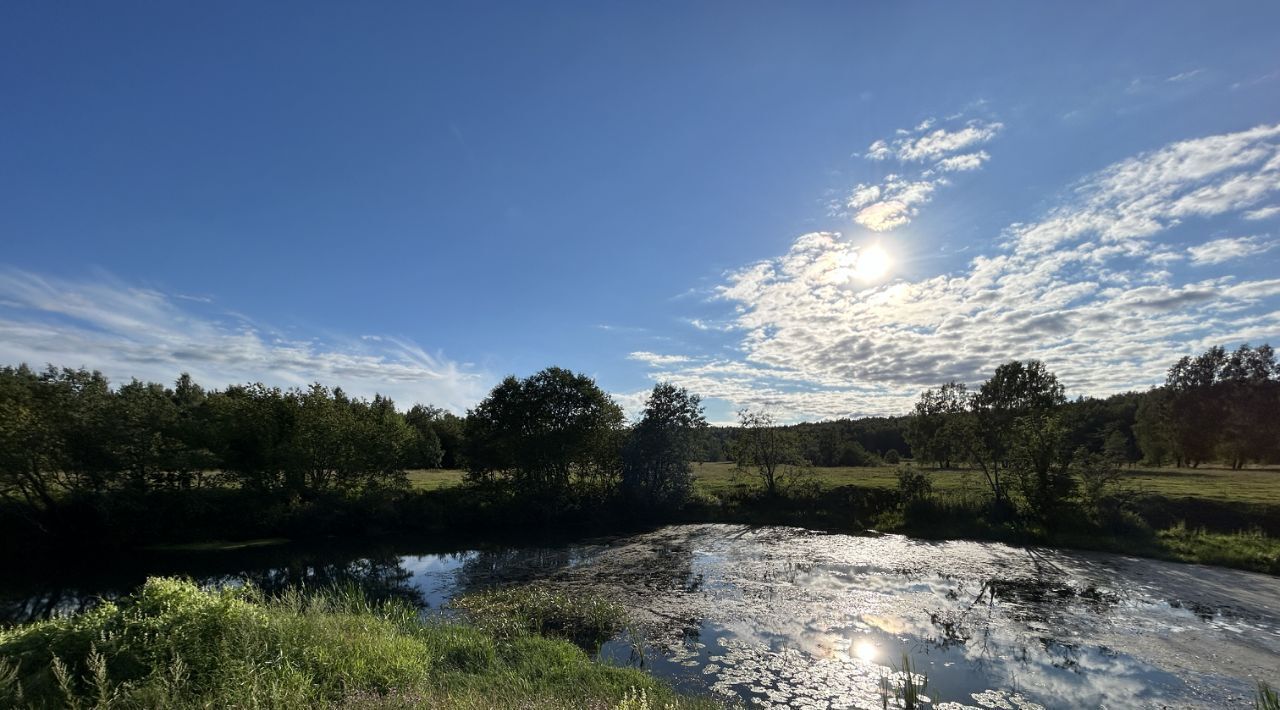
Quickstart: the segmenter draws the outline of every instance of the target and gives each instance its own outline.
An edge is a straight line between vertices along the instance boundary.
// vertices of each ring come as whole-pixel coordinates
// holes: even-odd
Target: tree
[[[407,464],[410,468],[422,469],[440,468],[444,454],[443,445],[434,425],[438,413],[443,411],[433,407],[416,404],[405,415],[405,421],[413,431],[413,441],[410,447]]]
[[[1172,459],[1180,460],[1175,433],[1172,427],[1172,416],[1170,410],[1171,397],[1169,391],[1163,388],[1156,388],[1146,393],[1140,401],[1133,426],[1133,432],[1145,462],[1151,465],[1160,466]]]
[[[789,468],[803,463],[794,435],[788,429],[778,426],[773,416],[767,412],[744,409],[739,412],[739,425],[734,449],[737,470],[756,475],[763,484],[768,495],[773,496],[777,495],[780,481]]]
[[[658,383],[647,398],[641,419],[631,432],[623,456],[622,480],[624,493],[632,500],[647,506],[675,507],[688,499],[692,484],[692,460],[700,443],[700,434],[707,426],[699,397],[670,383]]]
[[[943,385],[936,390],[930,389],[924,391],[915,405],[915,409],[906,429],[907,440],[911,447],[913,457],[921,461],[931,461],[944,468],[950,468],[953,460],[960,458],[963,454],[963,445],[959,438],[959,420],[970,407],[972,397],[964,384],[953,381]]]
[[[1273,349],[1267,344],[1254,349],[1245,344],[1229,355],[1220,372],[1220,399],[1226,412],[1226,420],[1221,431],[1222,441],[1221,452],[1234,469],[1241,469],[1247,460],[1265,460],[1275,455],[1280,444],[1280,429],[1275,414],[1280,403],[1280,370]]]
[[[483,401],[467,414],[466,429],[468,476],[477,481],[507,480],[519,492],[552,495],[564,494],[574,482],[584,483],[604,493],[616,486],[620,465],[620,446],[624,420],[622,409],[588,377],[554,366],[521,381],[511,375],[498,384]]]
[[[1195,358],[1185,356],[1171,367],[1166,378],[1166,387],[1171,394],[1170,409],[1170,421],[1178,452],[1177,464],[1196,467],[1212,458],[1219,444],[1225,418],[1221,390],[1217,385],[1227,358],[1224,348],[1214,347]]]
[[[1062,432],[1054,412],[1066,402],[1064,388],[1039,360],[1009,362],[998,367],[992,377],[982,385],[971,401],[972,416],[964,419],[967,431],[960,437],[971,461],[981,469],[990,487],[997,506],[1009,504],[1008,493],[1002,473],[1008,466],[1015,447],[1019,461],[1023,466],[1030,465],[1034,479],[1047,484],[1051,481],[1046,463],[1061,444],[1056,438]]]

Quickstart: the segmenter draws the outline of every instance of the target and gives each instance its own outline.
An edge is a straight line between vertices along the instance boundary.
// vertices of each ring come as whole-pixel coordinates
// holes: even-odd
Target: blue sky
[[[1041,357],[1077,395],[1149,387],[1175,357],[1215,344],[1280,342],[1280,6],[1273,2],[1191,3],[421,3],[6,3],[0,11],[0,359],[99,368],[118,381],[132,376],[169,381],[184,369],[206,382],[328,383],[466,410],[500,377],[556,364],[589,373],[629,407],[659,377],[706,395],[711,418],[725,422],[741,406],[768,407],[787,420],[904,412],[919,389],[952,378],[975,382],[1005,359]]]

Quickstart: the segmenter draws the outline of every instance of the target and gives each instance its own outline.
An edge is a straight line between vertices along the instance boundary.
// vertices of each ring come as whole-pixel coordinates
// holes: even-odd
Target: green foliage
[[[523,380],[507,377],[467,415],[466,426],[468,472],[472,480],[484,482],[499,480],[511,484],[517,492],[553,500],[564,497],[572,485],[610,495],[618,485],[624,418],[621,408],[587,376],[553,366]]]
[[[410,408],[405,416],[406,421],[414,431],[416,439],[410,460],[409,467],[419,469],[432,469],[441,467],[452,469],[459,468],[463,459],[462,450],[464,419],[437,407],[419,404]]]
[[[907,710],[917,710],[932,701],[926,694],[928,687],[928,678],[913,667],[909,655],[903,654],[901,667],[893,667],[893,675],[882,675],[880,681],[880,690],[883,708],[887,709],[891,707]]]
[[[1194,358],[1184,356],[1169,370],[1165,386],[1167,403],[1159,414],[1161,431],[1172,443],[1177,462],[1194,467],[1215,458],[1225,459],[1235,468],[1242,468],[1247,460],[1273,460],[1280,455],[1280,423],[1273,414],[1280,405],[1280,367],[1269,344],[1254,349],[1246,344],[1230,353],[1217,346]]]
[[[906,436],[916,460],[935,463],[944,468],[950,468],[953,462],[964,460],[965,453],[957,427],[960,417],[969,409],[971,396],[964,384],[951,381],[936,389],[927,389],[921,395],[906,428]]]
[[[933,478],[927,471],[908,465],[899,467],[897,471],[897,490],[903,502],[910,503],[928,498],[932,494],[933,488]]]
[[[521,586],[497,588],[473,593],[454,599],[451,606],[464,612],[473,623],[492,631],[501,639],[524,633],[533,633],[567,639],[585,648],[595,648],[619,633],[627,625],[627,614],[622,606],[599,595],[587,593],[571,595],[543,585],[534,584]]]
[[[1265,682],[1259,682],[1255,702],[1255,706],[1256,710],[1280,710],[1280,695]]]
[[[113,390],[99,372],[51,368],[39,374],[24,366],[0,369],[0,511],[21,517],[29,529],[51,533],[69,529],[109,498],[133,497],[138,500],[166,491],[188,491],[213,487],[242,489],[286,499],[313,499],[332,490],[354,495],[370,490],[405,486],[404,466],[430,456],[428,436],[412,427],[391,400],[377,395],[371,400],[349,397],[340,390],[316,384],[306,389],[282,390],[258,384],[232,386],[223,391],[206,391],[184,374],[172,388],[134,380]],[[449,419],[440,413],[432,424]]]
[[[1158,538],[1161,545],[1178,559],[1206,564],[1227,566],[1280,574],[1280,541],[1257,530],[1230,533],[1212,532],[1202,529],[1191,529],[1181,523],[1173,527],[1159,532]]]
[[[669,383],[658,383],[647,399],[641,419],[631,432],[623,451],[622,481],[625,494],[629,500],[644,507],[674,508],[683,504],[690,495],[692,483],[692,461],[699,432],[707,426],[699,398]]]
[[[0,655],[7,665],[0,669],[0,703],[7,707],[283,707],[561,707],[571,703],[603,707],[633,702],[638,692],[659,705],[696,706],[639,671],[598,665],[569,643],[520,633],[500,639],[481,627],[421,622],[413,609],[397,605],[376,605],[350,594],[290,595],[269,601],[251,589],[212,591],[178,579],[150,579],[135,595],[117,604],[105,603],[90,612],[0,631]]]
[[[801,455],[794,431],[778,426],[772,415],[768,412],[743,409],[739,413],[739,425],[734,447],[734,456],[738,470],[759,479],[768,495],[776,496],[788,475],[808,465]]]

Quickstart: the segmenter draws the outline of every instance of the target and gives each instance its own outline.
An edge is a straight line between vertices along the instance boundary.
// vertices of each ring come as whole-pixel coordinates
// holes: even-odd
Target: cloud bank
[[[1010,225],[997,252],[973,258],[963,270],[916,281],[901,280],[863,289],[832,275],[858,251],[837,232],[819,232],[799,236],[786,254],[732,272],[720,287],[719,297],[735,307],[735,325],[746,334],[737,345],[741,358],[695,358],[686,363],[650,358],[654,378],[673,380],[707,396],[726,399],[738,406],[769,406],[793,418],[905,413],[919,390],[951,379],[980,382],[1000,363],[1015,358],[1040,358],[1056,371],[1073,394],[1102,395],[1157,383],[1173,359],[1213,344],[1273,339],[1280,335],[1280,279],[1242,280],[1233,275],[1193,271],[1176,278],[1164,267],[1187,256],[1192,265],[1206,267],[1262,253],[1274,246],[1260,237],[1210,239],[1178,252],[1156,240],[1175,226],[1230,215],[1246,218],[1280,190],[1280,124],[1179,142],[1115,163],[1075,184],[1071,197],[1034,223]],[[880,149],[902,156],[936,156],[933,146],[966,147],[987,134],[974,130],[963,137],[929,135],[873,144],[871,158]],[[906,205],[895,187],[859,185],[849,203],[871,207],[893,198]],[[887,225],[895,213],[882,208]]]

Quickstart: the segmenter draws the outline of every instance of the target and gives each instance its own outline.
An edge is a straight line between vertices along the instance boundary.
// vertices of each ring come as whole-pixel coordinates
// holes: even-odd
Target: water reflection
[[[642,664],[685,689],[717,693],[772,707],[881,707],[881,684],[899,677],[903,655],[929,679],[929,695],[937,708],[1132,707],[1169,706],[1246,707],[1253,677],[1267,678],[1280,664],[1280,580],[1262,575],[1130,559],[966,542],[924,542],[895,536],[854,537],[783,528],[700,525],[671,527],[623,538],[521,547],[502,545],[447,550],[389,546],[374,550],[281,550],[236,556],[152,560],[110,576],[74,573],[35,589],[10,589],[0,610],[9,621],[83,608],[92,594],[109,597],[136,586],[146,574],[187,574],[210,584],[252,582],[267,590],[357,583],[377,598],[402,598],[425,608],[437,608],[458,593],[500,584],[540,581],[563,588],[607,594],[630,608],[637,623],[633,636],[604,645],[600,656],[615,663]]]

